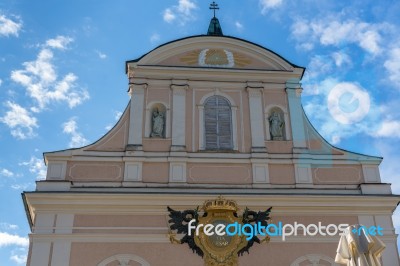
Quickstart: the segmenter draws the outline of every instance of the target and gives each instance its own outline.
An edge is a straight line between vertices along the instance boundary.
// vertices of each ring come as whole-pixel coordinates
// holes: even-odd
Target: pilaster
[[[129,87],[129,93],[131,97],[130,108],[130,121],[129,126],[128,147],[131,150],[142,150],[143,126],[143,119],[145,90],[147,89],[147,83],[132,83]]]
[[[172,144],[171,151],[185,151],[186,149],[185,137],[186,133],[185,117],[186,111],[186,103],[185,105],[186,97],[186,90],[188,89],[188,85],[184,82],[180,81],[182,82],[172,83],[170,87],[172,91],[172,134]]]
[[[262,86],[252,85],[248,84],[246,88],[248,93],[250,110],[251,139],[252,147],[252,152],[266,152],[265,144],[264,129],[263,113],[262,100],[262,92],[263,88]]]
[[[306,149],[307,147],[306,143],[305,124],[303,116],[303,110],[301,104],[301,93],[302,91],[301,84],[298,79],[291,79],[286,82],[286,91],[288,99],[290,118],[291,128],[292,132],[293,144],[294,149]]]

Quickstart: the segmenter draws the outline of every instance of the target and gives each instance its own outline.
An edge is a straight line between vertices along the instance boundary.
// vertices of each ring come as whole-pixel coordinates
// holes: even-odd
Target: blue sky
[[[120,0],[114,1],[51,1],[3,0],[0,4],[0,148],[0,197],[3,202],[0,206],[0,265],[21,265],[26,259],[29,229],[20,194],[24,190],[34,190],[34,180],[42,179],[46,171],[42,159],[42,152],[80,146],[97,140],[115,123],[128,101],[124,61],[138,57],[161,44],[178,38],[206,33],[211,14],[208,8],[210,1],[191,0],[137,1]],[[283,0],[252,0],[236,1],[220,0],[217,16],[220,20],[224,34],[241,38],[257,43],[274,51],[294,63],[307,68],[303,81],[303,105],[312,123],[327,140],[341,148],[385,157],[380,169],[383,182],[391,182],[395,193],[400,193],[400,152],[398,148],[400,143],[400,36],[400,1],[379,0],[344,1],[312,0],[293,1]],[[400,230],[400,220],[395,216],[396,227]]]

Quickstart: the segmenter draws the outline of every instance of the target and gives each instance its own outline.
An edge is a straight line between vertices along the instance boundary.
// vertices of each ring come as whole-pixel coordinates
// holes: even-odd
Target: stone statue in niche
[[[159,111],[157,107],[153,112],[152,119],[152,130],[150,136],[151,137],[159,137],[163,138],[164,136],[164,131],[165,117],[164,113]]]
[[[269,128],[272,141],[273,140],[284,140],[283,130],[284,128],[284,122],[279,113],[275,111],[274,111],[270,117],[269,118]]]

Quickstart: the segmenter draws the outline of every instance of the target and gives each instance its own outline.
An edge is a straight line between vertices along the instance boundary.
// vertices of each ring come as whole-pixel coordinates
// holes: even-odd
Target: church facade
[[[383,228],[381,240],[387,245],[382,257],[382,265],[400,265],[392,216],[399,200],[398,196],[392,194],[390,184],[382,183],[378,168],[382,158],[354,153],[336,148],[325,141],[311,125],[302,108],[301,101],[302,88],[300,83],[305,69],[291,63],[277,54],[261,46],[238,38],[223,36],[218,21],[214,16],[207,35],[193,36],[173,41],[160,46],[137,59],[126,62],[130,101],[117,124],[101,139],[85,147],[44,153],[47,168],[47,179],[37,182],[36,191],[23,193],[23,198],[31,228],[28,265],[86,266],[149,265],[156,266],[199,265],[235,265],[205,261],[214,253],[224,253],[232,241],[222,242],[205,239],[211,249],[204,248],[202,258],[186,241],[181,244],[182,232],[174,232],[168,207],[176,211],[194,210],[199,206],[199,213],[207,212],[207,203],[234,205],[235,215],[240,217],[245,210],[264,211],[272,206],[270,223],[295,224],[361,224],[368,227],[379,226]],[[334,265],[339,235],[304,235],[300,232],[297,236],[275,237],[255,244],[235,260],[236,265],[248,266],[257,265]]]

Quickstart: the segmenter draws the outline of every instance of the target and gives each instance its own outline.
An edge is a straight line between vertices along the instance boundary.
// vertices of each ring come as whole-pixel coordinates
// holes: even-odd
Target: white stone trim
[[[392,242],[390,243],[384,241],[386,247],[383,252],[382,257],[382,265],[399,266],[400,264],[399,260],[399,256],[397,246],[397,244]]]
[[[65,180],[66,174],[67,162],[65,161],[48,161],[47,171],[46,180]]]
[[[312,176],[311,165],[309,164],[295,164],[295,176],[296,184],[312,184],[313,182]]]
[[[105,266],[114,261],[118,261],[120,264],[121,265],[128,265],[130,261],[133,261],[138,263],[142,266],[150,266],[150,265],[147,261],[140,257],[136,255],[132,254],[117,254],[105,259],[106,260],[101,261],[97,266]]]
[[[74,214],[68,213],[59,213],[58,215],[57,213],[56,224],[55,233],[65,234],[72,233],[72,229],[74,221]]]
[[[35,221],[33,229],[33,233],[37,234],[46,233],[53,233],[53,229],[55,220],[55,214],[51,213],[44,213],[38,212],[35,217]]]
[[[394,235],[395,231],[394,233],[395,228],[393,226],[392,221],[392,217],[388,215],[375,215],[375,219],[376,225],[378,225],[385,229],[386,230],[392,230]]]
[[[36,191],[69,191],[71,186],[71,182],[69,181],[56,181],[52,180],[50,181],[43,180],[39,181],[36,181]]]
[[[196,118],[196,111],[195,106],[196,108],[195,97],[196,91],[193,87],[192,92],[192,122],[191,120],[192,128],[192,137],[191,135],[192,141],[192,152],[196,152],[195,141],[196,143],[195,136],[195,128],[196,122],[195,124]],[[200,135],[199,138],[200,140]]]
[[[124,177],[124,181],[142,181],[142,162],[125,162]]]
[[[199,107],[198,105],[199,119],[199,150],[205,150],[205,135],[204,133],[205,129],[204,112],[204,105],[200,105]]]
[[[57,239],[59,240],[54,241],[53,246],[51,260],[51,265],[69,266],[69,260],[70,262],[71,241]],[[74,214],[62,213],[57,214],[55,230],[55,234],[72,234],[72,230],[74,221]]]
[[[268,164],[252,164],[253,174],[253,183],[270,183],[269,176],[269,169]]]
[[[129,127],[128,145],[133,145],[136,149],[141,150],[142,143],[143,121],[144,101],[145,91],[147,88],[147,84],[145,83],[143,84],[131,84],[130,87],[129,92],[131,96],[130,116]]]
[[[169,182],[186,182],[187,177],[186,176],[186,162],[170,162],[170,169],[169,178]]]
[[[209,97],[216,96],[221,96],[227,99],[232,107],[237,105],[231,96],[230,96],[219,89],[214,89],[213,91],[207,94],[202,97],[199,103],[199,105],[204,106],[206,101]]]
[[[62,235],[64,234],[54,235],[30,235],[34,243],[41,243],[50,241],[61,240],[84,243],[128,243],[162,243],[171,244],[166,233],[142,234],[137,233],[133,234],[109,233],[99,233],[95,234],[91,233],[70,234]],[[271,243],[277,244],[294,243],[339,243],[339,236],[308,236],[299,235],[295,236],[288,236],[283,242],[280,236],[275,237],[271,237]],[[396,236],[383,236],[379,238],[386,243],[396,243]]]
[[[114,213],[118,212],[130,214],[137,213],[146,213],[165,214],[165,205],[173,206],[175,205],[184,206],[196,206],[200,203],[210,198],[210,188],[205,188],[193,189],[193,194],[179,194],[179,192],[187,192],[186,188],[169,189],[170,194],[161,194],[165,189],[152,188],[148,187],[143,189],[130,190],[137,193],[103,193],[99,194],[91,193],[26,193],[25,198],[29,209],[32,208],[38,213],[49,212],[58,207],[60,213],[87,213],[87,206],[91,206],[96,205],[99,213]],[[296,213],[301,214],[319,214],[323,213],[331,215],[339,214],[364,215],[368,215],[372,212],[376,215],[391,215],[394,207],[398,201],[398,197],[351,195],[318,195],[310,195],[307,190],[298,189],[302,194],[298,195],[294,194],[292,189],[285,190],[283,194],[262,194],[263,190],[255,190],[250,188],[246,190],[242,188],[236,189],[225,189],[224,192],[231,195],[230,198],[249,208],[264,208],[267,201],[269,206],[275,206],[274,213],[279,213],[288,215]],[[219,195],[221,190],[215,192],[215,195]],[[52,232],[51,226],[49,230],[43,233]],[[33,233],[37,234],[35,228]],[[239,191],[243,195],[238,195]],[[286,196],[290,193],[290,197]],[[305,209],[301,207],[309,207]]]
[[[293,144],[294,148],[307,148],[306,143],[305,124],[303,116],[303,110],[301,106],[301,92],[302,90],[301,85],[298,79],[293,79],[286,81],[286,90],[290,115],[290,121],[292,134],[291,135],[293,140]]]
[[[231,105],[231,109],[232,129],[232,134],[233,150],[238,150],[237,130],[237,108],[236,106],[232,107]]]
[[[378,165],[369,165],[363,164],[362,167],[363,175],[365,183],[379,183],[381,182],[380,177],[379,169]]]
[[[250,115],[251,137],[252,149],[265,149],[265,142],[264,123],[262,101],[262,88],[257,88],[247,87],[248,95],[249,99]]]
[[[173,106],[172,111],[172,145],[171,149],[174,149],[174,146],[177,147],[177,150],[184,150],[186,143],[185,139],[186,133],[186,122],[185,124],[186,118],[186,90],[188,89],[188,85],[178,85],[172,84],[171,87],[173,96],[172,105]]]
[[[64,266],[69,266],[70,264],[70,257],[71,245],[71,241],[61,240],[56,240],[53,242],[53,246],[51,260],[51,265]]]
[[[33,238],[31,244],[32,246],[30,262],[29,266],[40,266],[49,265],[50,252],[51,248],[51,242],[50,238],[48,241],[44,242],[34,241],[34,239]]]
[[[391,195],[392,193],[390,184],[378,183],[374,183],[372,184],[362,184],[360,185],[362,194],[385,195]]]
[[[243,94],[241,89],[240,94],[240,106],[243,108],[240,108],[240,114],[241,136],[241,142],[242,142],[241,152],[245,152],[245,147],[244,132],[245,128],[244,125],[244,121],[243,100]]]

